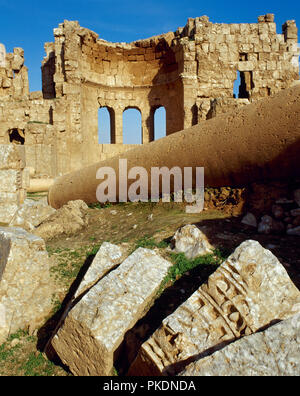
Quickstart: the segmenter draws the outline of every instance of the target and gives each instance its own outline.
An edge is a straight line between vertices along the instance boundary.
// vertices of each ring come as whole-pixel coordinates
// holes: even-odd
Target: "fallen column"
[[[151,250],[140,248],[132,254],[116,269],[112,271],[91,288],[68,313],[63,324],[52,340],[52,345],[61,359],[70,369],[74,375],[90,375],[103,376],[112,374],[114,361],[114,353],[122,342],[125,334],[145,313],[155,298],[162,282],[172,264],[161,257]],[[76,294],[86,291],[86,282]],[[94,275],[90,276],[95,280]]]
[[[165,319],[160,327],[141,347],[137,357],[130,369],[128,375],[174,375],[180,373],[188,364],[207,356],[240,337],[250,335],[263,328],[271,325],[273,321],[284,320],[300,312],[300,293],[288,276],[284,268],[270,251],[265,249],[257,241],[245,241],[235,251],[209,278],[207,283],[203,285],[183,304],[172,314]]]
[[[118,198],[119,184],[119,159],[127,159],[128,170],[136,166],[145,168],[149,176],[149,193],[151,184],[151,167],[166,167],[170,169],[176,166],[182,170],[186,167],[205,167],[205,184],[210,187],[233,186],[239,186],[258,181],[268,181],[300,175],[299,161],[300,135],[300,85],[282,91],[273,97],[250,104],[236,111],[221,115],[190,128],[154,142],[139,147],[112,158],[60,177],[49,190],[48,200],[50,205],[57,209],[69,201],[81,199],[87,203],[97,202],[96,191],[100,182],[96,177],[97,170],[102,167],[111,167],[116,173],[117,188],[116,192]],[[131,179],[128,183],[128,188],[135,181]]]

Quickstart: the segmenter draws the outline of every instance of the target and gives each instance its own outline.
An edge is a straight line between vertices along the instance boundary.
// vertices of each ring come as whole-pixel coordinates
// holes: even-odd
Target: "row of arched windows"
[[[142,118],[141,113],[138,109],[132,108],[128,108],[123,113],[123,144],[142,144]],[[112,123],[114,122],[113,110],[106,107],[101,107],[98,111],[98,140],[99,144],[109,144],[113,143]],[[154,141],[166,136],[166,111],[164,107],[158,107],[154,113]]]

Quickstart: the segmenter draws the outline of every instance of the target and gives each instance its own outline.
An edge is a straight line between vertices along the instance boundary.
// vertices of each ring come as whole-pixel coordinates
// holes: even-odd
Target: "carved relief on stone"
[[[244,336],[248,336],[269,325],[275,320],[282,320],[291,316],[299,310],[300,294],[275,256],[255,241],[246,241],[240,246],[196,292],[172,314],[164,320],[161,326],[142,346],[137,357],[130,370],[128,375],[175,375],[188,364],[209,355],[229,343]]]

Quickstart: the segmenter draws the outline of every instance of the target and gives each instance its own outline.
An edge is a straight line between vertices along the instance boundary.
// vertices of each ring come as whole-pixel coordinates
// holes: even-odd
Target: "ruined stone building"
[[[296,21],[288,21],[283,25],[282,34],[277,34],[273,14],[258,17],[258,23],[245,24],[214,24],[205,16],[189,20],[186,26],[170,33],[131,43],[111,43],[98,38],[98,34],[79,26],[78,22],[66,21],[54,30],[54,42],[45,44],[46,56],[42,63],[42,92],[29,92],[28,75],[24,60],[24,51],[15,47],[13,53],[5,53],[5,46],[0,44],[0,143],[25,144],[27,166],[34,168],[36,177],[55,177],[124,151],[132,146],[123,145],[123,112],[129,108],[139,109],[142,119],[142,142],[147,143],[154,140],[154,113],[162,105],[166,111],[166,131],[167,135],[189,127],[225,111],[274,94],[280,90],[288,87],[299,78],[299,54]],[[111,124],[111,144],[98,144],[98,109],[105,106],[109,111]],[[233,91],[239,72],[240,78],[239,98],[235,98]]]

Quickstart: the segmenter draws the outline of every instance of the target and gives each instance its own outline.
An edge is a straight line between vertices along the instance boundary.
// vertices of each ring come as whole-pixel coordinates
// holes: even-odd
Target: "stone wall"
[[[206,16],[189,20],[186,26],[170,33],[131,43],[111,43],[100,39],[96,33],[82,27],[75,21],[65,21],[54,30],[54,42],[45,44],[46,55],[42,63],[42,91],[29,94],[27,72],[22,48],[15,48],[12,54],[5,54],[5,46],[0,46],[0,143],[17,143],[26,145],[27,166],[34,168],[36,177],[53,177],[64,174],[129,149],[133,145],[123,145],[123,114],[126,109],[132,108],[140,110],[142,122],[142,143],[154,141],[154,116],[156,109],[162,106],[166,109],[166,134],[168,135],[230,110],[271,95],[290,86],[294,81],[299,79],[299,71],[297,29],[294,21],[287,21],[283,26],[282,34],[277,34],[273,14],[258,17],[258,23],[248,24],[213,24]],[[111,145],[98,144],[98,109],[105,106],[109,111],[111,123]],[[233,91],[239,71],[241,80],[238,98],[234,98]]]
[[[28,70],[26,66],[24,66],[24,52],[22,48],[14,48],[13,53],[6,53],[5,48],[3,44],[1,44],[0,53],[0,97],[12,97],[16,100],[24,97],[28,97],[29,93]]]
[[[0,145],[0,223],[9,224],[20,205],[23,203],[26,195],[26,189],[29,183],[29,175],[25,170],[25,152],[24,147],[6,144],[8,145]]]

